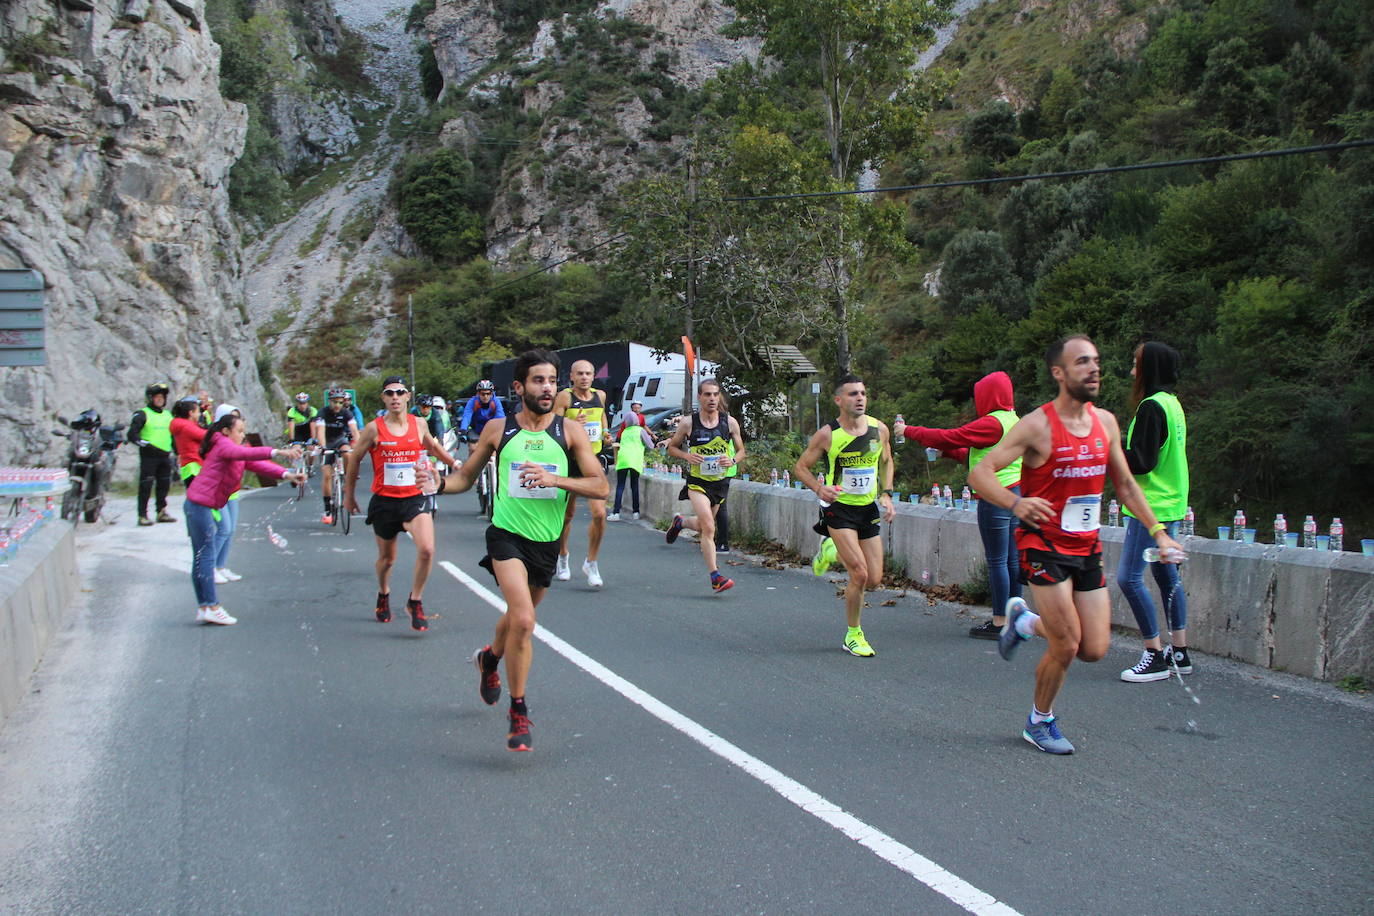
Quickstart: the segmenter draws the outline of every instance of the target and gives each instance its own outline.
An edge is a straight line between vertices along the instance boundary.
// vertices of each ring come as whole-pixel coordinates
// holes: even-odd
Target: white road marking
[[[793,804],[843,833],[881,858],[969,912],[983,916],[1020,916],[1016,911],[876,828],[847,813],[837,805],[673,709],[537,624],[533,636],[569,661],[660,720],[691,738],[710,751],[753,776]],[[485,602],[503,614],[506,608],[502,599],[449,561],[441,561],[439,565]]]

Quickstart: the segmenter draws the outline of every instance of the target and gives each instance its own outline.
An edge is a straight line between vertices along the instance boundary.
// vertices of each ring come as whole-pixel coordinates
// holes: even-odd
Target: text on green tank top
[[[596,389],[592,389],[591,397],[587,399],[580,399],[572,387],[566,389],[569,394],[569,405],[562,416],[582,421],[594,454],[599,454],[602,449],[605,430],[605,407],[600,394]]]
[[[718,420],[714,426],[705,426],[702,422],[699,411],[692,413],[692,425],[688,436],[687,451],[691,454],[703,456],[703,464],[688,464],[689,478],[707,481],[718,481],[731,476],[731,468],[721,467],[719,459],[723,457],[734,458],[735,449],[730,429],[728,412],[718,411]]]
[[[986,415],[996,418],[1001,424],[1003,431],[999,442],[984,448],[969,448],[968,465],[970,470],[1007,435],[1020,418],[1011,410],[995,410]],[[998,482],[1004,487],[1010,488],[1020,482],[1022,467],[1022,459],[1018,458],[1004,468],[996,472]]]
[[[161,450],[170,452],[173,447],[173,440],[170,426],[172,417],[169,411],[157,411],[146,406],[142,411],[145,415],[145,423],[140,433],[142,439],[151,445]]]
[[[827,466],[826,483],[841,489],[836,501],[844,505],[865,506],[874,502],[878,488],[878,464],[882,453],[879,420],[865,416],[866,430],[857,436],[844,429],[839,418],[830,422],[831,442],[826,454]]]
[[[567,477],[570,463],[566,445],[555,436],[561,436],[563,419],[557,416],[547,430],[536,432],[526,430],[512,417],[507,418],[501,443],[496,452],[497,482],[493,514],[493,525],[534,541],[557,541],[561,534],[568,492],[559,488],[526,488],[520,485],[519,467],[527,462],[540,464],[557,476]]]
[[[1151,395],[1144,400],[1156,402],[1165,414],[1168,430],[1167,436],[1161,447],[1155,467],[1148,473],[1136,476],[1136,480],[1156,517],[1163,521],[1175,521],[1184,517],[1189,499],[1189,475],[1186,452],[1186,422],[1183,410],[1176,395],[1161,391]],[[1136,421],[1133,417],[1127,433],[1127,443],[1129,447]],[[1127,508],[1126,514],[1133,515]]]
[[[642,473],[644,468],[645,447],[642,432],[643,427],[637,426],[626,426],[622,431],[619,441],[620,445],[616,464],[617,470],[624,469],[632,469]]]

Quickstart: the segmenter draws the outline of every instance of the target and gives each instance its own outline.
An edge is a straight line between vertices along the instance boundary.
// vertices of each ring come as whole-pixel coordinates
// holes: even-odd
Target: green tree
[[[411,159],[399,172],[394,184],[399,221],[423,251],[438,260],[451,263],[466,259],[480,251],[485,243],[483,218],[472,206],[480,194],[474,181],[474,170],[470,161],[457,150],[441,149],[432,153]]]

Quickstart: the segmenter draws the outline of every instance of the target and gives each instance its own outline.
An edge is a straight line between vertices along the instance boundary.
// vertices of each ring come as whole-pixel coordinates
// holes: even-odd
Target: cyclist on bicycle
[[[286,413],[286,423],[284,436],[288,443],[306,443],[311,439],[313,422],[318,415],[318,410],[309,404],[310,395],[303,391],[295,395],[294,404]],[[313,466],[313,452],[306,450],[306,466],[308,473]]]
[[[476,395],[467,401],[463,409],[460,425],[460,438],[469,443],[476,441],[486,423],[492,419],[505,417],[505,411],[499,399],[494,396],[494,384],[489,380],[482,380],[477,383]]]
[[[334,506],[332,496],[333,475],[339,456],[347,454],[351,448],[350,443],[358,437],[359,430],[352,412],[346,405],[347,395],[342,388],[333,388],[328,391],[329,405],[317,414],[312,424],[315,440],[323,445],[325,452],[323,459],[323,492],[324,514],[320,522],[325,525],[333,525],[334,511],[347,511],[341,506]]]

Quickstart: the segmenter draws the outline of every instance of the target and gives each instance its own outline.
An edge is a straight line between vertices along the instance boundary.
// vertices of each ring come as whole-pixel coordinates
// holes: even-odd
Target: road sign
[[[44,282],[40,273],[31,269],[0,270],[0,366],[41,366],[46,364],[44,345]]]

